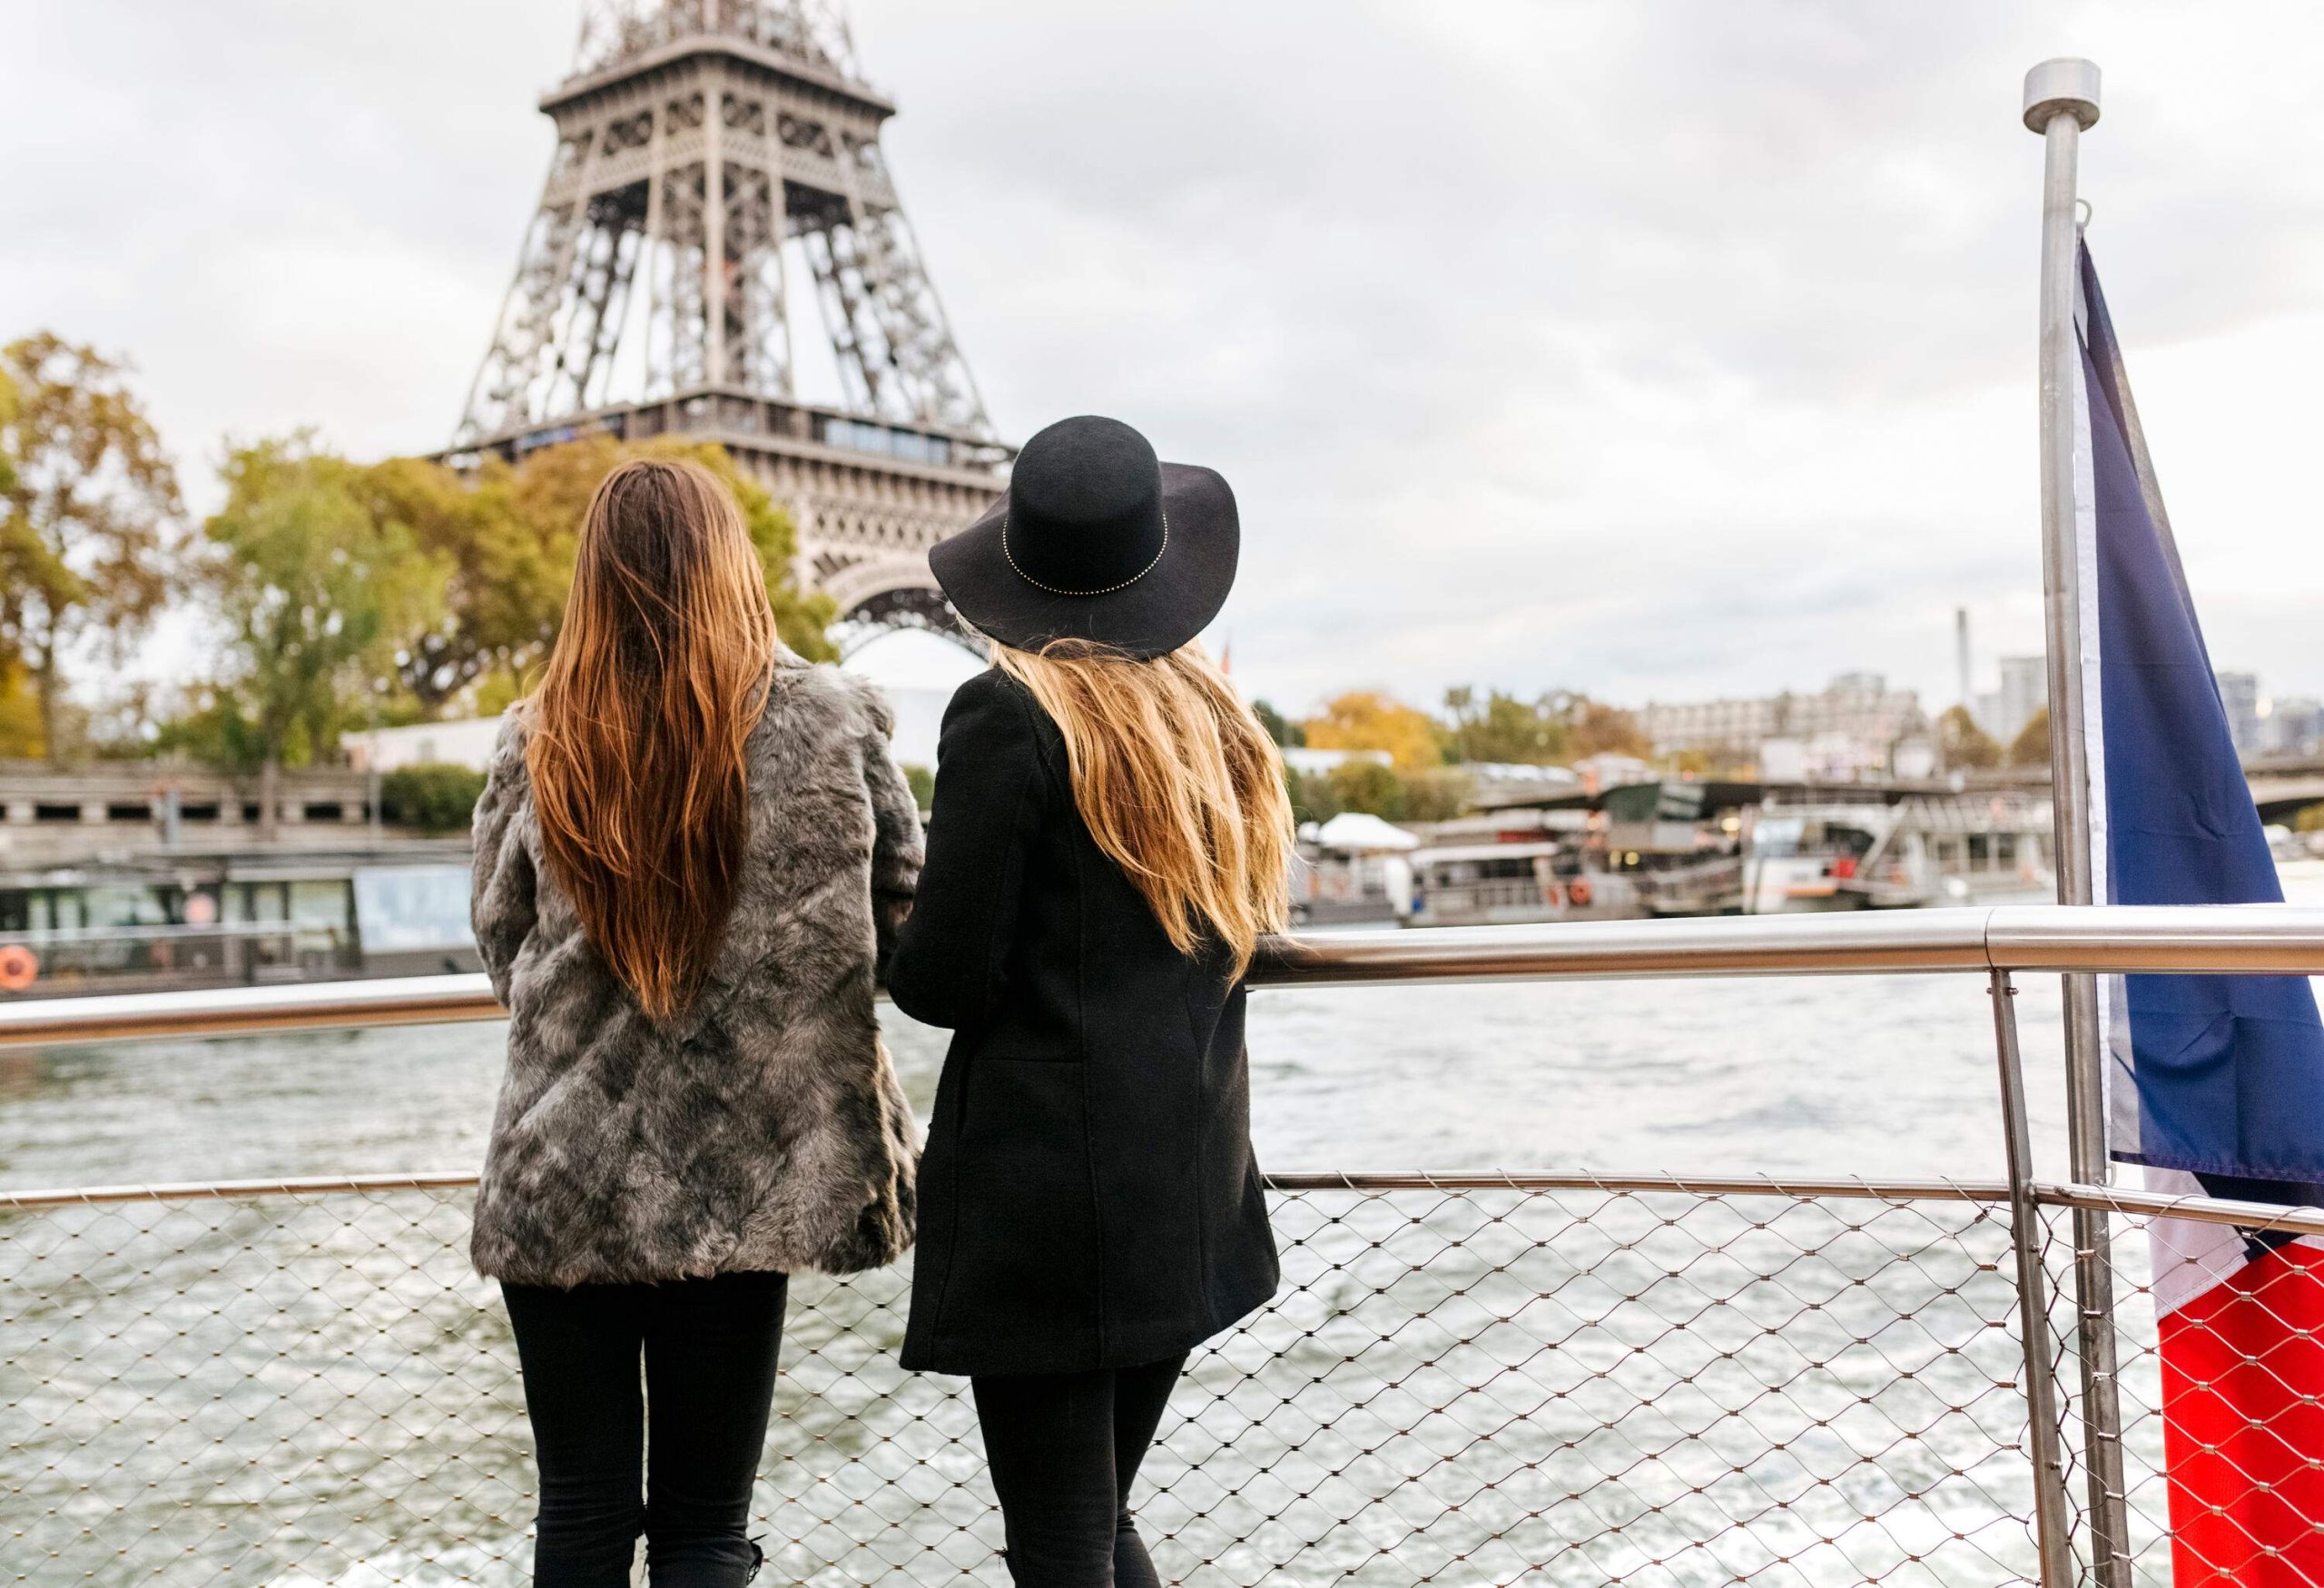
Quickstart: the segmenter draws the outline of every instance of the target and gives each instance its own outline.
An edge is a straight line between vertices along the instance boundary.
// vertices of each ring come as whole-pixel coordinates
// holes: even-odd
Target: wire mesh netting
[[[2064,1208],[2043,1208],[2043,1250],[2051,1289],[2076,1572],[2083,1583],[2196,1588],[2265,1583],[2278,1588],[2324,1588],[2324,1410],[2312,1388],[2324,1376],[2324,1317],[2318,1317],[2314,1245],[2230,1226],[2115,1213],[2103,1219],[2114,1306],[2112,1334],[2121,1431],[2119,1503],[2128,1523],[2125,1536],[2111,1543],[2094,1515],[2097,1500],[2083,1445],[2091,1396],[2076,1329],[2076,1256],[2095,1249],[2089,1223]],[[2178,1473],[2181,1493],[2174,1503],[2165,1457]]]
[[[1209,1583],[2004,1583],[2033,1579],[2032,1499],[2006,1208],[1981,1200],[1618,1190],[1583,1186],[1371,1186],[1359,1181],[1274,1192],[1285,1284],[1271,1306],[1196,1355],[1139,1483],[1139,1522],[1166,1581]],[[7,1545],[0,1583],[402,1584],[525,1582],[533,1499],[521,1386],[495,1289],[467,1268],[467,1190],[437,1187],[49,1205],[0,1214],[0,1377],[8,1411],[0,1462]],[[1002,1583],[999,1527],[964,1383],[898,1371],[907,1273],[795,1282],[776,1410],[754,1514],[774,1582]]]

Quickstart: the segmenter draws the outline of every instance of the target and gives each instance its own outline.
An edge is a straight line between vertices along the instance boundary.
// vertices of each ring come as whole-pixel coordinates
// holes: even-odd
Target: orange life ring
[[[1592,888],[1586,880],[1577,879],[1568,884],[1566,891],[1568,901],[1575,907],[1586,908],[1590,904],[1592,897]]]
[[[0,990],[20,991],[30,988],[35,981],[39,970],[39,962],[33,951],[21,944],[0,945]]]

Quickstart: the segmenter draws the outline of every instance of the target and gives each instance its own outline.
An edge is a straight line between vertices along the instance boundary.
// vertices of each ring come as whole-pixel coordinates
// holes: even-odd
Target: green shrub
[[[1403,781],[1390,765],[1378,761],[1364,759],[1347,761],[1332,769],[1325,780],[1330,797],[1342,810],[1370,814],[1392,822],[1403,819],[1406,809],[1406,791]]]
[[[485,784],[485,774],[457,764],[420,763],[382,774],[379,793],[382,818],[387,824],[433,833],[448,833],[468,829]]]
[[[933,773],[926,767],[916,764],[904,764],[901,768],[910,793],[919,811],[924,814],[931,811],[935,780]]]

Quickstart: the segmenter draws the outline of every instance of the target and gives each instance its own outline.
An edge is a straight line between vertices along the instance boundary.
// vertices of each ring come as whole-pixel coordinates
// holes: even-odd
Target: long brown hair
[[[1082,642],[1067,640],[1032,653],[995,646],[997,665],[1027,686],[1065,738],[1077,807],[1098,845],[1128,874],[1180,952],[1192,952],[1206,936],[1224,943],[1234,954],[1237,976],[1247,967],[1260,934],[1285,928],[1294,825],[1279,753],[1228,680],[1196,642],[1148,661]]]
[[[778,644],[763,569],[734,498],[707,469],[684,459],[637,459],[617,466],[597,488],[586,511],[564,622],[534,699],[527,759],[543,850],[596,951],[648,1015],[665,1019],[690,1000],[724,935],[745,848],[748,793],[743,745],[763,708]]]

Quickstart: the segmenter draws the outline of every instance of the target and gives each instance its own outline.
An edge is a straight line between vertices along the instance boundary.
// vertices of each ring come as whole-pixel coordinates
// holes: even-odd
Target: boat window
[[[290,919],[299,926],[343,930],[350,924],[351,889],[345,881],[295,881],[289,885]]]
[[[1805,822],[1798,818],[1761,819],[1757,825],[1751,839],[1751,846],[1758,854],[1771,857],[1785,857],[1798,853],[1805,831]]]
[[[167,912],[153,892],[141,886],[91,886],[83,891],[81,900],[84,924],[94,927],[119,927],[167,924]]]
[[[36,803],[34,806],[34,821],[40,823],[78,823],[81,819],[81,807],[76,804],[49,803]]]
[[[302,807],[302,818],[310,822],[338,822],[343,820],[343,805],[338,802],[314,802],[305,804]]]
[[[1971,867],[1977,869],[1984,869],[1989,858],[1990,836],[1984,833],[1973,833],[1967,836],[1967,852]]]
[[[2016,857],[2017,840],[2015,834],[2004,833],[1995,835],[1994,844],[1996,863],[2004,866],[2014,865]]]
[[[366,952],[424,950],[467,946],[474,942],[469,922],[470,873],[467,865],[406,865],[356,869],[351,881],[360,937]]]
[[[116,803],[106,805],[106,819],[110,822],[143,822],[152,819],[151,805],[144,804]]]

